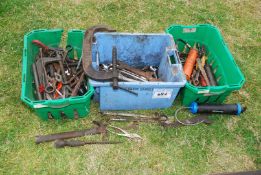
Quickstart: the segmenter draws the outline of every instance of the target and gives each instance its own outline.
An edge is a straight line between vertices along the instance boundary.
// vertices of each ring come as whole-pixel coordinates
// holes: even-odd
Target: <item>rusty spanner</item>
[[[36,144],[42,143],[44,142],[48,142],[56,140],[60,140],[73,138],[80,137],[88,135],[105,134],[107,133],[106,125],[100,122],[94,121],[93,122],[97,127],[92,128],[78,131],[73,131],[65,132],[54,134],[44,135],[36,136]]]
[[[33,40],[32,43],[36,45],[40,48],[41,48],[44,55],[47,56],[57,56],[57,55],[62,53],[63,51],[63,49],[59,48],[55,48],[49,47],[41,42],[42,41],[37,40]]]

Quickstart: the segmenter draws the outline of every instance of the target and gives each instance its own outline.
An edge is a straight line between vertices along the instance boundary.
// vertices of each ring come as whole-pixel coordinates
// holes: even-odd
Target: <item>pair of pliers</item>
[[[130,133],[118,127],[113,126],[109,125],[109,127],[113,128],[114,130],[118,130],[119,132],[115,132],[107,129],[108,131],[119,136],[127,137],[128,139],[135,140],[142,140],[142,137],[135,133]],[[120,131],[122,133],[119,133]]]

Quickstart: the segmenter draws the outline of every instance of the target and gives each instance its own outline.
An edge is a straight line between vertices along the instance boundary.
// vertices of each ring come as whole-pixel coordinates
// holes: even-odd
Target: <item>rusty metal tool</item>
[[[48,53],[49,49],[49,47],[41,42],[42,41],[37,40],[33,40],[32,43],[36,45],[41,48],[42,48],[42,49],[44,53]]]
[[[119,69],[118,72],[119,72],[118,77],[119,80],[130,82],[135,82],[139,81],[143,82],[147,82],[147,79],[146,78],[129,71],[124,69]],[[112,71],[112,64],[107,65],[103,64],[100,64],[99,67],[99,69],[107,72]]]
[[[71,96],[76,96],[82,83],[84,79],[84,75],[86,74],[82,73],[77,83],[72,91]]]
[[[42,72],[40,73],[44,74],[46,82],[47,85],[48,83],[47,79],[48,75],[47,77],[47,72],[45,66],[48,64],[54,63],[58,63],[59,65],[60,70],[61,70],[63,82],[67,79],[66,78],[64,71],[65,73],[62,59],[63,58],[59,55],[55,56],[57,57],[42,57],[41,59],[37,60],[37,62],[40,61],[42,65],[41,64],[42,68]]]
[[[66,66],[68,71],[70,72],[70,68],[68,64],[69,61],[70,63],[70,58],[69,60],[68,55],[73,49],[74,48],[70,45],[67,45],[65,51],[63,55],[63,59],[62,57],[63,61],[63,62]],[[70,73],[69,74],[70,76]]]
[[[98,26],[94,26],[86,30],[83,43],[82,60],[84,71],[87,75],[88,76],[93,79],[99,81],[109,81],[114,79],[115,80],[116,75],[116,71],[113,72],[115,73],[108,71],[109,72],[99,71],[95,70],[92,66],[92,54],[91,47],[92,49],[92,44],[95,40],[94,34],[97,32],[115,32],[115,30],[113,30],[105,26],[100,25]],[[123,66],[124,68],[125,69],[135,73],[142,76],[143,75],[149,79],[151,81],[155,81],[158,79],[153,78],[151,74],[149,73],[144,73],[144,72],[134,68],[130,70],[130,68],[128,65],[124,64],[117,66],[118,69]],[[118,64],[119,64],[118,60],[117,63]],[[117,72],[117,76],[118,78],[118,74]]]
[[[119,72],[117,70],[117,50],[115,46],[113,46],[112,51],[112,70],[113,68],[112,73],[113,74],[112,81],[112,85],[113,89],[117,89],[119,88],[118,81],[118,76]]]
[[[58,55],[62,55],[63,53],[63,49],[61,48],[55,48],[49,47],[41,42],[42,41],[37,40],[33,40],[32,43],[36,45],[41,49],[42,49],[43,54],[42,52],[42,54],[47,57],[54,57]]]
[[[96,25],[98,26],[94,26],[86,30],[83,43],[82,58],[82,62],[84,71],[87,76],[95,80],[100,81],[108,81],[113,80],[113,82],[112,86],[116,89],[117,83],[116,76],[118,79],[118,71],[115,69],[114,71],[110,72],[99,71],[95,70],[92,66],[92,45],[95,40],[94,34],[97,32],[115,32],[115,30],[109,28],[109,27],[102,25]],[[139,95],[136,92],[129,90],[123,87],[118,86],[117,89],[121,89],[126,91],[135,95]],[[113,63],[113,58],[112,61]]]
[[[63,95],[65,95],[65,98],[69,97],[72,91],[71,87],[68,85],[64,85],[63,88],[64,86],[63,91]]]
[[[198,86],[199,85],[199,81],[200,71],[199,70],[195,70],[194,68],[191,78],[191,82],[192,80],[193,85]]]
[[[128,65],[120,61],[117,61],[117,65],[118,64],[117,68],[123,70],[121,69],[126,70],[138,75],[147,79],[147,81],[162,81],[158,78],[155,78],[154,76],[154,72],[150,71],[148,71],[146,72],[136,68],[132,67],[131,67]]]
[[[204,68],[208,78],[209,78],[209,82],[211,86],[217,86],[217,83],[213,73],[211,69],[211,66],[209,64],[205,64]]]
[[[131,121],[136,122],[157,122],[166,121],[168,120],[168,116],[164,115],[165,114],[154,113],[152,118],[146,115],[136,114],[130,113],[112,112],[102,112],[103,115],[107,115],[112,116],[114,117],[109,120],[112,121],[117,121],[122,122],[120,121],[127,122]]]
[[[42,94],[40,93],[39,84],[40,86],[39,82],[38,73],[37,72],[35,63],[33,63],[32,68],[34,77],[34,81],[36,88],[36,92],[38,99],[38,100],[42,100]]]
[[[45,92],[49,94],[53,93],[55,91],[55,87],[49,82],[48,83],[45,87]]]
[[[73,63],[74,61],[74,60],[69,59],[68,55],[73,49],[74,48],[70,45],[66,45],[64,54],[62,55],[64,56],[63,59],[65,61],[70,62],[68,63]]]
[[[120,70],[119,73],[119,79],[123,81],[130,82],[135,82],[139,81],[143,82],[147,82],[147,80],[145,79],[142,78],[144,77],[141,77],[134,75],[130,72],[124,70]]]
[[[184,46],[188,48],[191,49],[191,45],[187,44],[189,43],[184,40],[180,38],[178,40],[177,38],[177,43],[180,42],[181,42],[186,45]],[[184,50],[184,52],[185,52],[185,51]]]
[[[88,141],[72,140],[56,140],[54,143],[54,147],[57,148],[72,147],[77,147],[86,145],[99,144],[118,144],[123,142],[115,141]]]
[[[197,63],[197,64],[201,73],[205,80],[208,87],[210,85],[209,80],[206,73],[204,67],[203,69],[202,64],[200,58],[198,58],[196,59]]]
[[[95,121],[93,122],[97,127],[92,128],[83,130],[77,131],[64,132],[55,134],[45,135],[36,136],[36,141],[35,139],[36,144],[42,143],[44,142],[48,142],[56,140],[60,140],[73,138],[80,137],[88,135],[105,134],[107,133],[106,125],[100,122]]]
[[[185,40],[181,39],[177,39],[176,42],[177,45],[179,42],[182,42],[184,45],[183,51],[181,52],[179,52],[179,56],[182,64],[184,65],[185,61],[188,56],[187,50],[188,48],[191,49],[191,47]]]
[[[135,81],[148,82],[148,80],[144,77],[134,73],[130,71],[124,69],[120,69],[119,72],[119,79],[125,81],[123,80],[131,81]],[[131,79],[133,80],[128,80],[128,78]]]
[[[113,72],[107,72],[99,71],[95,70],[92,66],[92,45],[95,40],[94,34],[97,32],[115,32],[115,30],[103,25],[96,25],[98,26],[94,26],[86,30],[84,37],[83,43],[82,58],[83,69],[87,76],[95,80],[100,81],[108,81],[113,79]]]
[[[58,82],[62,82],[62,76],[59,74],[55,72],[54,75],[56,81]]]
[[[76,74],[72,75],[72,77],[68,80],[67,80],[66,84],[69,84],[71,87],[77,84],[77,82],[79,79],[78,75],[79,76],[84,72],[80,70],[80,72],[79,70]]]
[[[160,123],[162,125],[160,126],[167,127],[175,127],[173,128],[184,126],[189,126],[199,124],[199,123],[212,124],[212,121],[209,120],[207,115],[199,115],[199,116],[188,119],[172,122],[168,121],[164,121]]]
[[[119,86],[118,81],[119,77],[119,73],[117,69],[117,48],[114,46],[112,50],[112,74],[113,72],[112,84],[111,84],[114,90],[121,89],[125,91],[133,94],[137,96],[139,94],[135,92],[123,87]]]
[[[79,70],[81,65],[82,65],[82,58],[81,56],[77,64],[76,70]]]
[[[59,98],[63,98],[70,97],[72,92],[73,97],[80,94],[83,95],[89,90],[83,84],[84,74],[82,69],[77,69],[78,61],[69,59],[68,54],[72,49],[71,45],[67,45],[65,51],[61,48],[52,48],[47,46],[38,40],[34,40],[33,43],[39,46],[39,52],[36,57],[35,61],[32,68],[34,76],[36,89],[36,98],[40,100],[44,99],[45,100],[51,100]],[[77,94],[80,89],[81,93]],[[79,76],[82,75],[82,78]]]
[[[47,85],[45,80],[46,78],[44,73],[43,73],[44,71],[41,60],[42,57],[38,57],[40,58],[38,59],[37,60],[34,64],[35,64],[36,70],[38,77],[39,83],[39,87],[38,89],[40,93],[41,93],[43,97],[42,99],[46,99],[46,94],[44,93],[45,91],[45,86]],[[41,49],[40,50],[41,52]]]

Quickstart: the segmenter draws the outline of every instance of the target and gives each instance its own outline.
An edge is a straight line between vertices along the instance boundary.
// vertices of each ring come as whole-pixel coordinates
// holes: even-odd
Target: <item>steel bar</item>
[[[94,128],[88,129],[77,131],[72,131],[59,133],[47,135],[44,135],[36,136],[36,144],[42,143],[44,142],[48,142],[56,140],[67,139],[73,138],[80,137],[88,135],[93,135],[105,133],[107,132],[106,127],[104,125],[100,125],[100,126]]]
[[[57,148],[63,148],[67,146],[68,147],[77,147],[86,145],[97,144],[118,144],[123,142],[113,141],[88,141],[72,140],[67,140],[69,141],[63,140],[56,140],[54,143],[54,147]]]

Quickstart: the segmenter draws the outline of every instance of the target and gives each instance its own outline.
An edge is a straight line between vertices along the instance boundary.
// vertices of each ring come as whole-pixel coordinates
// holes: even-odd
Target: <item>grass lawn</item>
[[[47,0],[43,1],[37,0],[0,0],[0,115],[0,174],[201,174],[261,169],[260,139],[261,123],[260,107],[261,82],[260,75],[261,63],[260,59],[261,51],[261,2],[257,0],[196,1],[192,0],[163,1],[157,0],[134,1],[104,0],[60,0],[55,1]],[[23,39],[24,34],[34,29],[47,28],[62,28],[66,31],[70,29],[84,29],[96,24],[107,24],[121,32],[164,32],[164,29],[173,23],[187,25],[203,23],[210,23],[217,26],[221,31],[236,61],[246,78],[246,83],[240,91],[235,92],[227,99],[227,103],[241,102],[249,108],[241,117],[213,117],[214,124],[210,126],[202,124],[196,126],[165,130],[158,126],[145,124],[140,125],[140,129],[136,132],[144,138],[143,142],[136,143],[112,136],[113,140],[121,140],[125,143],[118,145],[94,145],[77,148],[54,149],[51,143],[35,145],[34,140],[35,135],[52,133],[71,130],[89,128],[93,119],[101,118],[98,108],[98,104],[92,103],[89,118],[73,121],[67,120],[58,122],[54,121],[43,122],[24,104],[20,100]],[[179,98],[171,109],[160,110],[165,114],[172,115],[181,103]],[[155,111],[140,111],[149,114]],[[188,113],[184,113],[182,117],[189,117]],[[91,139],[99,138],[98,135]]]

